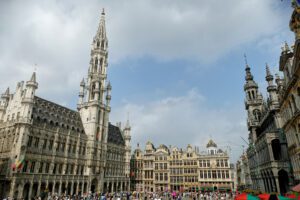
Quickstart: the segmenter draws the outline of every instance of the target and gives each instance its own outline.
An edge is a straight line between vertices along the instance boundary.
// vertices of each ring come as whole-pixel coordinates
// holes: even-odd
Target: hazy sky
[[[244,109],[244,94],[243,87],[245,74],[244,69],[245,64],[243,54],[246,53],[255,79],[259,84],[261,92],[266,96],[265,63],[268,62],[273,72],[277,72],[281,45],[286,41],[291,44],[295,38],[288,28],[289,19],[292,11],[289,1],[261,0],[229,0],[225,1],[215,0],[102,0],[28,1],[0,1],[0,91],[4,91],[9,86],[13,91],[18,81],[29,79],[37,64],[37,78],[39,85],[37,95],[60,104],[76,109],[80,80],[87,75],[91,41],[96,32],[102,8],[106,9],[106,24],[109,41],[109,56],[108,77],[112,85],[112,112],[110,118],[111,122],[126,121],[128,111],[132,129],[132,147],[135,148],[138,141],[142,146],[150,139],[156,146],[160,144],[173,145],[184,148],[189,144],[196,145],[203,149],[211,136],[221,148],[226,149],[231,145],[231,155],[234,162],[241,153],[245,144],[241,138],[249,138],[246,126],[246,113]]]

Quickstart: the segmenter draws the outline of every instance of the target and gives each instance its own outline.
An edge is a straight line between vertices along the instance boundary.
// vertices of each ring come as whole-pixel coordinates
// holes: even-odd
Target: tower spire
[[[125,128],[130,129],[131,128],[130,125],[129,116],[129,112],[127,112],[127,119]]]
[[[269,81],[273,81],[273,76],[270,71],[268,64],[267,62],[266,65],[266,79],[269,83]]]
[[[101,14],[100,20],[98,28],[96,35],[94,39],[98,38],[99,39],[101,40],[106,39],[106,33],[105,18],[105,11],[103,7]]]
[[[253,77],[251,73],[251,69],[249,65],[248,64],[247,58],[246,54],[244,54],[245,64],[245,69],[246,73],[245,80],[248,81],[253,80]]]

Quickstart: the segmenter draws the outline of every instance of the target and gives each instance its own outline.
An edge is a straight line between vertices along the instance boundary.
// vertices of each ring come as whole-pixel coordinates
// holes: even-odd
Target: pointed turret
[[[247,63],[246,65],[246,69],[245,67],[246,74],[245,78],[246,82],[244,86],[244,90],[246,91],[247,89],[254,88],[258,88],[258,87],[256,83],[253,79],[253,75],[252,75],[250,66]]]
[[[131,128],[129,121],[129,120],[128,118],[126,122],[125,129],[126,129],[130,130]]]
[[[26,82],[25,90],[23,91],[26,91],[24,96],[22,98],[22,109],[20,117],[22,117],[27,123],[31,123],[31,119],[33,107],[34,102],[35,92],[38,87],[38,84],[36,80],[36,74],[34,71],[30,78],[31,79]],[[24,83],[21,83],[21,88],[23,84]],[[17,95],[17,94],[18,93],[14,94]]]
[[[83,86],[84,88],[85,84],[84,77],[80,83],[80,86]]]
[[[26,101],[32,101],[35,95],[35,92],[38,87],[38,83],[36,81],[36,74],[34,71],[33,74],[31,76],[30,80],[26,82],[26,90],[25,97],[23,101],[25,100]]]
[[[277,89],[276,85],[274,85],[273,80],[274,79],[273,76],[270,71],[268,64],[266,64],[266,80],[268,83],[267,91],[269,95],[270,107],[270,109],[275,109],[278,104],[278,100]]]
[[[9,98],[10,92],[9,86],[4,93],[3,95],[2,93],[2,98]]]
[[[270,71],[268,64],[266,62],[266,81],[267,81],[269,86],[272,86],[273,84],[273,76]]]
[[[6,110],[9,100],[10,95],[9,86],[6,90],[1,96],[2,101],[0,101],[0,122],[3,121],[3,120]]]
[[[26,87],[32,87],[34,90],[38,88],[38,83],[36,81],[36,72],[32,72],[34,73],[32,74],[30,80],[26,82]]]
[[[253,75],[252,75],[250,66],[248,64],[246,55],[244,55],[245,61],[245,70],[246,74],[245,79],[246,83],[244,85],[244,91],[246,92],[252,90],[257,90],[258,87],[256,83],[253,79]]]
[[[255,116],[261,116],[260,115],[263,103],[263,99],[258,89],[258,85],[257,84],[254,80],[250,67],[247,62],[246,58],[245,56],[246,64],[246,69],[245,67],[246,74],[245,79],[246,81],[244,85],[244,89],[246,96],[245,103],[245,107],[247,111],[248,115],[247,117],[248,127],[249,132],[250,130],[249,136],[249,140],[252,142],[256,140],[256,135],[255,130],[258,125],[259,122],[258,117],[255,118]]]
[[[5,92],[1,95],[2,102],[1,103],[2,106],[7,106],[10,96],[10,91],[9,87],[8,87]]]
[[[80,90],[79,94],[78,109],[80,107],[84,100],[84,96],[85,84],[84,77],[80,83]]]
[[[34,71],[31,77],[30,81],[35,82],[36,82],[36,73]]]

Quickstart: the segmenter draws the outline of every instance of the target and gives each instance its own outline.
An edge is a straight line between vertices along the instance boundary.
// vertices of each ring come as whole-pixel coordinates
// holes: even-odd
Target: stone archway
[[[23,188],[23,193],[22,197],[26,200],[30,199],[29,194],[30,187],[30,183],[26,183]]]
[[[37,191],[38,193],[38,183],[37,182],[33,184],[32,189],[32,197],[34,197],[34,198],[38,195]]]
[[[108,188],[107,183],[108,182],[104,182],[103,187],[103,192],[106,193],[108,191],[107,186]]]
[[[66,183],[64,181],[61,186],[61,194],[65,194],[67,189],[66,187]]]
[[[53,193],[57,193],[58,195],[59,191],[59,184],[61,183],[57,182],[54,187]]]
[[[90,189],[92,193],[93,193],[97,192],[98,184],[98,180],[95,178],[94,178],[91,183],[91,188]]]
[[[84,184],[84,187],[83,194],[86,193],[87,193],[87,185],[88,185],[86,181]]]
[[[288,192],[289,188],[289,181],[288,174],[285,170],[281,169],[278,173],[278,179],[279,183],[280,193],[284,193]]]
[[[48,193],[48,189],[46,187],[46,183],[44,182],[42,182],[40,188],[40,192],[39,196],[43,199],[45,199]]]
[[[53,189],[53,183],[51,182],[49,183],[48,184],[48,189],[47,187],[48,191],[48,192],[53,193],[54,189],[53,191],[54,187]]]
[[[83,193],[82,189],[83,185],[81,181],[79,184],[79,188],[78,193],[80,195],[84,194]]]
[[[67,195],[71,195],[71,192],[72,184],[73,183],[69,182],[67,184]]]
[[[77,194],[78,194],[78,189],[77,191],[78,187],[78,183],[76,182],[74,182],[73,185],[73,194],[70,195]]]

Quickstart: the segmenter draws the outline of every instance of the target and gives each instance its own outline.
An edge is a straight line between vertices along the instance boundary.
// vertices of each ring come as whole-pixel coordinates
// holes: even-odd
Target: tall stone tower
[[[130,130],[131,132],[131,127],[129,123],[129,121],[128,119],[125,127],[123,131],[123,134],[125,142],[126,149],[125,156],[125,160],[126,164],[125,173],[126,177],[129,177],[130,175],[130,167],[131,151],[131,137]]]
[[[77,106],[83,125],[85,132],[89,138],[88,144],[87,155],[89,160],[87,174],[98,174],[98,172],[103,175],[105,164],[105,159],[107,146],[109,119],[111,94],[110,96],[111,87],[110,82],[106,83],[107,75],[108,42],[106,34],[105,21],[105,14],[103,9],[101,16],[97,32],[93,39],[91,50],[91,55],[87,79],[83,79],[80,84],[79,100]]]
[[[251,70],[248,64],[246,62],[246,69],[245,67],[246,74],[245,78],[246,82],[244,85],[244,89],[246,96],[245,103],[245,107],[247,111],[248,119],[247,118],[248,124],[247,122],[249,133],[249,139],[250,143],[252,143],[256,141],[256,130],[255,130],[259,123],[261,117],[263,102],[263,98],[261,94],[259,92],[257,83],[254,81],[253,76],[251,73]]]
[[[108,45],[108,41],[106,36],[105,21],[105,14],[103,9],[97,33],[94,37],[92,44],[91,53],[90,65],[88,71],[87,83],[83,78],[80,84],[80,89],[78,107],[85,131],[88,135],[96,141],[100,141],[107,142],[107,131],[108,117],[110,110],[110,92],[111,88],[110,83],[106,84],[107,75],[106,71],[107,65],[108,50],[107,52]],[[104,102],[104,96],[106,92],[106,102]]]

